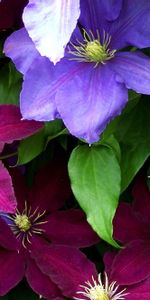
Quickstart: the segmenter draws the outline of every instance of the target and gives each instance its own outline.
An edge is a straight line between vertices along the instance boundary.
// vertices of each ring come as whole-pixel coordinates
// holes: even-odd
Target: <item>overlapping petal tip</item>
[[[31,288],[38,294],[44,298],[54,300],[58,299],[61,300],[61,299],[63,300],[63,297],[61,297],[61,294],[57,286],[53,283],[49,277],[40,271],[40,270],[33,259],[29,258],[28,257],[28,261],[26,273],[26,278]]]
[[[139,51],[135,51],[137,52],[123,52],[117,53],[113,60],[109,62],[109,64],[114,71],[119,76],[116,76],[116,80],[118,80],[118,82],[123,82],[126,86],[128,89],[132,89],[136,91],[137,93],[150,94],[150,61],[149,57],[148,57]]]
[[[29,136],[35,133],[40,130],[43,126],[43,122],[38,122],[32,121],[22,120],[22,118],[19,107],[18,107],[14,105],[0,105],[0,142],[8,143],[11,142],[15,140],[20,140]]]
[[[86,280],[90,280],[92,276],[96,277],[97,272],[94,264],[90,261],[87,258],[82,252],[77,249],[73,247],[58,245],[51,245],[49,246],[44,246],[40,249],[36,249],[33,254],[36,262],[38,266],[41,270],[43,272],[49,276],[53,282],[57,285],[65,296],[69,297],[77,297],[76,293],[79,289],[79,285],[84,284]]]
[[[40,57],[40,55],[36,49],[26,30],[23,28],[19,30],[12,33],[6,40],[4,46],[4,51],[5,55],[11,58],[14,63],[16,67],[21,73],[25,74],[32,64],[35,59]]]
[[[56,0],[30,0],[29,3],[24,10],[23,16],[23,20],[26,28],[36,47],[42,56],[47,56],[55,65],[64,55],[64,50],[66,45],[69,41],[72,33],[76,26],[80,13],[80,0],[62,0],[64,1]]]

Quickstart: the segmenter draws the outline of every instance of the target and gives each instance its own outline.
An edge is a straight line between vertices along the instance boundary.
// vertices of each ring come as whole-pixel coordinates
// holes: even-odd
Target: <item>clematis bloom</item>
[[[88,273],[95,272],[95,267],[79,249],[79,247],[89,246],[99,241],[98,237],[92,230],[86,221],[83,213],[79,209],[59,210],[70,196],[70,191],[69,180],[67,176],[66,163],[58,159],[41,170],[40,170],[36,177],[32,188],[29,190],[26,186],[23,178],[17,169],[13,170],[12,178],[18,205],[14,214],[10,214],[0,213],[0,222],[1,226],[0,239],[0,263],[1,267],[0,274],[0,296],[4,295],[20,281],[25,276],[32,289],[37,293],[47,299],[63,299],[63,295],[71,295],[81,280],[85,279]],[[63,275],[59,281],[56,273],[61,274],[63,271]],[[68,291],[66,291],[66,284],[68,284]]]
[[[117,281],[121,288],[126,288],[127,296],[126,294],[125,300],[136,300],[140,299],[149,300],[150,298],[150,214],[150,193],[146,184],[146,180],[145,176],[140,175],[137,179],[135,185],[133,189],[133,194],[134,200],[132,205],[125,203],[121,203],[116,213],[114,220],[114,237],[118,240],[123,243],[124,247],[117,253],[112,253],[108,252],[104,258],[106,270],[108,272],[110,280]]]
[[[140,51],[135,51],[129,52],[120,50],[131,45],[137,48],[144,48],[150,46],[150,20],[150,4],[149,0],[136,0],[132,1],[128,0],[108,1],[104,6],[104,1],[94,0],[80,0],[80,15],[78,24],[72,35],[71,39],[66,48],[65,55],[63,59],[54,66],[47,57],[42,57],[36,49],[34,44],[28,35],[25,29],[14,33],[7,39],[4,49],[5,53],[13,60],[17,67],[24,75],[24,81],[20,101],[21,112],[24,118],[31,119],[48,121],[57,118],[62,118],[66,126],[72,134],[79,138],[85,139],[88,143],[92,143],[98,140],[100,135],[108,124],[115,116],[119,115],[126,104],[128,99],[128,88],[134,90],[139,93],[150,94],[150,59]]]

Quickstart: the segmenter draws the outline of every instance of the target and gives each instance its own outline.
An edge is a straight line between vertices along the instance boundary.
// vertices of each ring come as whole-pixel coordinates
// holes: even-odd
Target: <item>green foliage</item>
[[[150,125],[149,127],[150,102],[147,96],[143,97],[129,114],[123,114],[119,121],[116,133],[116,136],[120,144],[121,150],[121,160],[122,182],[122,192],[126,189],[136,174],[150,155]]]
[[[49,141],[53,140],[53,139],[58,137],[59,138],[63,135],[67,133],[66,128],[65,130],[63,124],[60,120],[56,120],[54,121],[45,123],[45,124],[44,128],[37,133],[28,138],[25,139],[21,141],[18,150],[18,160],[17,164],[20,165],[25,164],[29,162],[39,155],[42,151],[44,151]],[[64,145],[63,144],[63,141],[61,139],[60,144]]]
[[[14,66],[11,62],[8,62],[3,65],[0,70],[0,104],[14,104],[18,105],[19,101],[19,96],[21,88],[22,80],[21,74],[18,72],[16,70]]]
[[[109,243],[116,247],[118,246],[112,237],[112,221],[118,204],[118,200],[120,192],[120,188],[121,178],[120,169],[118,159],[116,155],[116,149],[114,150],[109,141],[108,146],[105,142],[105,145],[93,146],[81,145],[74,149],[71,155],[69,163],[69,173],[73,192],[80,205],[86,214],[89,223],[99,236]]]

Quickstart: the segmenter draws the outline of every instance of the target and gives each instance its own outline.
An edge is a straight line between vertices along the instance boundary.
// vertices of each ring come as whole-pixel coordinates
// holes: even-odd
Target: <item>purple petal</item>
[[[123,1],[123,4],[121,12],[119,18],[114,22],[110,31],[110,33],[112,36],[112,41],[111,45],[114,49],[118,49],[126,47],[130,45],[140,48],[149,47],[150,45],[150,38],[149,40],[150,32],[150,1],[148,0],[138,1],[140,0],[129,1],[131,0],[125,0],[127,1]]]
[[[33,62],[31,67],[25,75],[24,80],[21,96],[20,102],[21,112],[25,120],[26,119],[32,119],[40,121],[46,121],[53,120],[57,117],[58,113],[56,109],[55,101],[54,97],[55,91],[51,98],[50,94],[52,89],[51,87],[51,83],[53,79],[52,72],[54,68],[52,64],[47,58],[42,58],[42,57],[37,60]]]
[[[130,243],[123,249],[117,254],[113,262],[111,275],[111,279],[115,282],[116,280],[119,285],[129,285],[137,283],[147,278],[150,274],[150,241],[146,242],[141,240],[137,240]]]
[[[11,176],[10,176],[8,171],[7,170],[4,166],[2,162],[0,160],[0,211],[3,212],[10,213],[14,213],[16,209],[17,204],[16,199],[13,188],[12,183]]]
[[[64,1],[56,0],[30,0],[28,5],[24,10],[23,16],[23,20],[26,28],[36,47],[42,56],[48,57],[52,62],[57,63],[64,55],[64,51],[65,47],[69,40],[74,29],[75,29],[80,12],[79,5],[79,0],[73,1],[75,0],[62,0]]]
[[[44,298],[49,299],[64,299],[60,297],[61,295],[60,291],[59,290],[55,284],[51,281],[49,277],[40,271],[40,270],[33,259],[28,259],[26,274],[26,278],[31,288],[38,294]]]
[[[120,203],[120,204],[116,212],[116,214],[113,221],[114,229],[114,238],[124,243],[127,243],[134,240],[146,238],[146,239],[150,239],[149,238],[150,225],[148,228],[147,226],[142,220],[137,218],[136,214],[135,214],[133,209],[129,204],[125,203]]]
[[[4,52],[6,56],[10,57],[13,61],[16,67],[21,73],[25,74],[30,67],[34,60],[35,60],[40,57],[40,55],[36,49],[32,41],[28,35],[27,31],[23,28],[19,30],[14,32],[7,38],[5,43],[4,46]]]
[[[114,20],[119,16],[121,9],[123,0],[100,0],[102,1],[96,0],[93,1],[89,0],[82,0],[81,3],[81,13],[79,21],[81,23],[82,27],[86,29],[87,31],[91,30],[94,35],[98,29],[99,33],[103,34],[103,30],[108,31],[111,23],[107,22],[110,21]]]
[[[6,249],[2,249],[1,247],[0,252],[0,296],[2,296],[9,292],[9,290],[10,290],[18,284],[23,278],[25,270],[25,266],[24,257],[16,251],[7,251]]]
[[[0,246],[7,249],[12,250],[16,250],[17,248],[17,240],[16,238],[10,229],[10,228],[2,218],[0,217]],[[1,216],[1,212],[0,215]]]
[[[72,247],[51,245],[51,246],[42,247],[40,252],[38,249],[34,254],[34,258],[36,261],[40,269],[51,278],[53,282],[55,282],[61,290],[65,296],[70,297],[78,296],[75,294],[79,289],[79,285],[84,284],[87,280],[91,279],[92,275],[95,277],[96,273],[95,265],[87,259],[85,255],[77,249]]]
[[[135,52],[122,52],[118,53],[115,57],[110,63],[110,65],[112,68],[117,74],[116,80],[119,82],[124,82],[127,87],[127,88],[135,90],[137,93],[150,94],[150,58],[145,55],[144,54],[137,51]]]
[[[139,176],[136,181],[132,192],[134,198],[133,207],[136,214],[138,214],[138,217],[144,221],[145,222],[147,222],[147,224],[145,224],[145,229],[147,228],[150,233],[150,193],[147,186],[146,180],[146,176],[142,175],[144,176]]]
[[[21,120],[22,117],[20,113],[19,107],[18,107],[14,105],[0,105],[0,142],[4,142],[6,143],[10,142],[14,140],[20,140],[29,136],[35,133],[40,130],[43,126],[43,122],[39,122],[31,121]]]
[[[62,244],[70,246],[81,247],[85,247],[90,246],[96,243],[100,240],[98,236],[94,232],[90,226],[86,221],[85,215],[84,214],[81,210],[75,209],[69,209],[71,210],[64,211],[60,211],[54,212],[49,216],[48,221],[43,227],[45,229],[45,233],[52,242],[56,244]]]
[[[56,95],[56,102],[58,110],[66,126],[72,134],[80,138],[84,139],[89,143],[96,142],[108,123],[116,116],[120,114],[127,101],[127,91],[124,85],[116,82],[115,79],[115,74],[109,69],[109,65],[100,65],[94,68],[94,64],[79,63],[80,68],[77,73],[74,74],[74,77],[64,83],[59,89]],[[65,103],[67,98],[67,104]]]

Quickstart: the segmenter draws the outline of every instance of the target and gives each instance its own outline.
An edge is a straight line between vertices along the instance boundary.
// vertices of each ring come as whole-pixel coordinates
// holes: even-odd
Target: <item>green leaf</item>
[[[5,63],[3,66],[0,70],[0,104],[14,104],[18,105],[19,101],[19,97],[21,88],[22,81],[21,74],[18,72],[16,70],[14,66],[10,61],[9,63]]]
[[[101,238],[116,247],[118,247],[117,243],[113,240],[112,235],[112,221],[117,207],[120,190],[121,177],[119,163],[115,152],[114,154],[113,148],[104,145],[94,146],[89,147],[86,145],[81,145],[74,149],[71,155],[69,162],[69,173],[71,181],[71,186],[74,194],[80,205],[86,214],[88,222]]]
[[[135,107],[128,115],[124,114],[120,120],[116,133],[116,136],[120,144],[121,150],[121,160],[122,182],[122,192],[126,189],[136,174],[150,155],[150,102],[148,97],[143,97]]]
[[[30,161],[40,154],[43,150],[44,149],[45,141],[44,128],[37,133],[28,138],[25,139],[21,141],[18,150],[18,158],[17,165],[20,165],[28,163]]]

